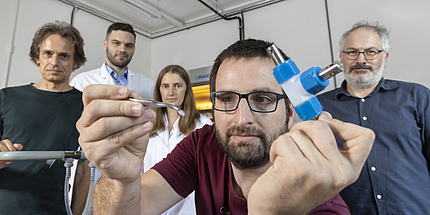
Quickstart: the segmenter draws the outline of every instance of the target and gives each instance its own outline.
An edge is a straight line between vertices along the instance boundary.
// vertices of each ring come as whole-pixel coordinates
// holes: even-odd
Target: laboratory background
[[[97,68],[105,61],[105,52],[102,46],[107,27],[114,22],[126,22],[132,25],[137,33],[135,54],[129,66],[134,72],[141,73],[155,80],[160,70],[168,64],[178,64],[188,70],[195,86],[207,86],[208,75],[214,59],[223,49],[241,38],[256,38],[275,42],[297,65],[302,72],[313,66],[324,67],[339,59],[338,41],[342,33],[351,27],[354,22],[361,20],[378,21],[390,28],[392,48],[389,54],[388,64],[384,77],[394,79],[415,82],[430,87],[430,80],[428,63],[430,58],[430,2],[425,0],[392,1],[388,0],[244,0],[90,0],[1,0],[0,17],[1,32],[0,37],[0,88],[40,82],[40,75],[37,68],[28,56],[29,49],[34,32],[43,24],[59,20],[69,22],[80,31],[85,41],[86,64],[72,73],[71,78],[81,72]],[[330,79],[330,84],[326,91],[340,86],[344,76],[340,74],[334,79]],[[208,99],[208,91],[204,90],[203,100],[196,97],[203,109],[211,108]]]

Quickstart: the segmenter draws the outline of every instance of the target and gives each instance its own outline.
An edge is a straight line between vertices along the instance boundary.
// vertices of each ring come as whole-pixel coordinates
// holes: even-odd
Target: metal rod
[[[157,101],[151,99],[139,98],[129,98],[128,100],[141,103],[148,107],[158,108],[163,107],[168,107],[173,109],[177,111],[178,115],[182,116],[186,116],[185,115],[184,111],[171,104]]]
[[[273,61],[276,65],[277,66],[285,61],[281,53],[275,44],[273,42],[273,44],[266,49],[266,50]]]
[[[62,160],[66,158],[81,159],[85,159],[84,153],[81,151],[9,151],[7,152],[0,152],[0,160],[6,161],[21,160],[49,160],[51,159]]]

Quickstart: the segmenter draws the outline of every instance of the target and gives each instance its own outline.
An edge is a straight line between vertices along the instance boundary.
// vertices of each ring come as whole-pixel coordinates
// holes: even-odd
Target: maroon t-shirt
[[[233,189],[232,182],[231,165],[225,154],[219,146],[215,133],[214,125],[207,125],[193,132],[181,141],[167,157],[153,167],[156,171],[160,173],[170,185],[180,196],[185,197],[195,190],[196,209],[198,214],[221,214],[221,208],[233,215],[247,214],[247,203],[246,199],[241,198],[236,195]],[[338,194],[336,196],[314,209],[310,214],[350,214],[348,207]]]

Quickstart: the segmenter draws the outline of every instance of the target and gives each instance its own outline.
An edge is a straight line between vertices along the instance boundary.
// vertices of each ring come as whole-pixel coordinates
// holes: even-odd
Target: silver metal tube
[[[272,59],[276,66],[277,66],[285,61],[281,53],[275,44],[274,43],[266,49],[267,52]]]
[[[186,116],[185,115],[184,111],[178,108],[173,105],[168,103],[160,102],[151,99],[139,98],[128,98],[128,100],[141,103],[148,107],[158,108],[163,107],[168,107],[173,109],[177,111],[178,115],[182,116]]]
[[[322,80],[326,80],[330,78],[343,71],[343,64],[339,62],[334,62],[334,63],[320,70],[318,75]]]
[[[0,152],[0,160],[6,161],[21,160],[48,160],[52,159],[59,160],[63,160],[64,158],[85,159],[83,152],[79,151],[9,151],[7,152]]]

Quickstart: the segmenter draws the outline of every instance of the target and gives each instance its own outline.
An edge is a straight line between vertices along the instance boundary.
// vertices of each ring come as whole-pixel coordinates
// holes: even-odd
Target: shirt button
[[[371,171],[376,171],[376,167],[371,167]]]
[[[382,199],[382,196],[378,194],[376,197],[378,198],[376,199]]]
[[[365,120],[366,122],[367,118],[366,115],[365,117],[364,115],[363,120]]]
[[[362,102],[366,102],[365,101],[364,97],[363,99],[361,99]]]

